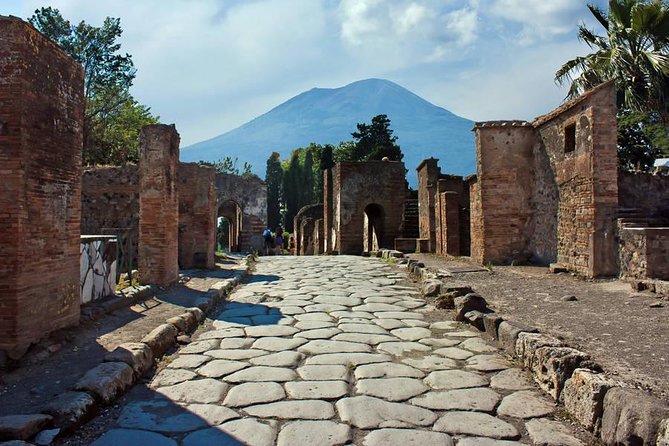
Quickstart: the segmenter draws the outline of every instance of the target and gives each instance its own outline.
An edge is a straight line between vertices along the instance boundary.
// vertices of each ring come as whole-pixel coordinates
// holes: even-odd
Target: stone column
[[[166,286],[178,281],[178,232],[179,208],[177,182],[179,151],[179,136],[174,125],[157,124],[143,127],[140,133],[140,213],[138,259],[141,283]]]

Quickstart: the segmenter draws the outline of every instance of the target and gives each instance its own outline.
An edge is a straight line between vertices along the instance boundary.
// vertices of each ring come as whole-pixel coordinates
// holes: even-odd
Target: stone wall
[[[322,221],[324,213],[324,204],[315,204],[306,206],[299,210],[294,219],[293,226],[295,229],[294,233],[296,245],[296,255],[316,255],[322,252],[323,248],[322,244],[323,236],[319,234],[319,225],[322,226]]]
[[[216,173],[216,179],[217,197],[219,208],[232,202],[238,206],[242,213],[241,224],[237,225],[239,244],[239,250],[245,252],[262,251],[264,244],[262,233],[267,223],[267,186],[261,179],[255,176],[241,176],[222,173]],[[219,216],[222,215],[219,209]]]
[[[342,254],[360,254],[371,247],[364,244],[366,237],[370,242],[376,238],[379,247],[393,247],[394,239],[400,236],[403,204],[406,197],[405,175],[404,164],[400,162],[384,161],[369,161],[365,162],[355,162],[337,163],[332,169],[332,203],[325,203],[325,210],[331,205],[332,213],[331,228],[326,228],[324,232],[331,232],[333,250]],[[376,230],[365,234],[366,213],[376,219]],[[324,193],[328,198],[328,189]]]
[[[417,168],[418,183],[419,217],[419,237],[422,239],[427,239],[429,252],[436,252],[437,227],[435,211],[435,207],[437,202],[437,193],[438,181],[441,173],[438,164],[438,159],[430,158],[421,162]]]
[[[215,264],[215,249],[217,206],[217,197],[215,184],[216,174],[214,167],[203,166],[193,163],[180,163],[178,171],[179,217],[179,268],[213,268]]]
[[[14,357],[22,355],[29,345],[51,331],[79,323],[79,289],[81,162],[84,103],[82,68],[58,47],[22,20],[11,17],[0,17],[0,149],[0,175],[2,182],[0,189],[0,260],[0,348]]]
[[[167,287],[178,279],[178,239],[179,205],[178,192],[179,136],[174,126],[158,124],[143,127],[140,133],[140,194],[139,198],[140,206],[139,245],[138,253],[140,280],[143,284],[154,284]]]
[[[117,242],[115,236],[82,235],[80,249],[81,253],[80,262],[80,298],[82,304],[113,295],[116,291],[117,261]]]
[[[646,173],[636,173],[620,171],[618,177],[618,185],[619,207],[637,211],[644,217],[658,219],[665,222],[669,221],[669,176],[663,175],[657,175]]]
[[[620,227],[619,232],[620,245],[619,252],[620,274],[621,278],[630,280],[635,279],[650,279],[669,280],[669,227],[658,228],[636,227]]]

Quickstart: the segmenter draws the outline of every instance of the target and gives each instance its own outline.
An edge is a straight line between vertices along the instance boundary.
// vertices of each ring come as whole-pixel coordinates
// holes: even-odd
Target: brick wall
[[[81,67],[30,25],[16,18],[0,17],[0,150],[0,252],[0,350],[8,351],[11,356],[18,357],[33,343],[52,330],[79,323],[79,272],[81,168],[83,113],[83,73]]]
[[[139,263],[140,281],[145,284],[154,284],[164,287],[178,280],[178,235],[179,205],[177,180],[179,159],[179,136],[174,126],[158,124],[143,127],[140,133],[140,214],[138,259]]]
[[[438,166],[438,159],[430,158],[422,161],[416,169],[418,174],[419,226],[419,236],[420,238],[429,240],[429,252],[437,252],[437,226],[435,208],[437,201],[437,192],[438,182],[440,175],[440,170]]]
[[[180,163],[178,170],[179,218],[179,268],[212,268],[216,265],[214,257],[215,251],[216,224],[217,210],[216,173],[214,167],[202,166],[195,163]]]
[[[378,238],[380,247],[393,247],[394,239],[400,236],[400,227],[402,220],[403,203],[406,197],[405,175],[404,164],[400,162],[382,161],[370,161],[366,162],[357,162],[338,163],[333,169],[332,227],[334,232],[333,243],[336,251],[342,254],[361,254],[364,249],[364,241],[365,209],[369,206],[378,206],[382,211],[381,223]]]
[[[316,255],[323,251],[322,241],[323,243],[323,233],[314,238],[314,234],[323,226],[322,221],[324,214],[324,204],[315,204],[306,206],[300,209],[294,218],[293,226],[295,229],[294,233],[296,242],[296,253],[299,255]],[[305,222],[310,219],[310,224]],[[317,220],[321,221],[320,225]],[[320,248],[317,244],[321,244]]]

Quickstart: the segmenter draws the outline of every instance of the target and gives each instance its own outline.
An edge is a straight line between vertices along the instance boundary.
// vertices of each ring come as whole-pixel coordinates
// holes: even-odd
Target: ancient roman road
[[[180,445],[184,446],[241,444],[256,445],[394,445],[411,444],[467,446],[528,444],[581,445],[569,428],[551,418],[556,407],[532,385],[522,371],[511,364],[475,332],[458,322],[436,320],[437,314],[412,286],[407,286],[405,271],[377,259],[343,256],[261,258],[247,284],[238,287],[213,323],[214,329],[195,334],[196,340],[188,345],[153,379],[151,396],[127,402],[113,428],[104,433],[93,445]]]

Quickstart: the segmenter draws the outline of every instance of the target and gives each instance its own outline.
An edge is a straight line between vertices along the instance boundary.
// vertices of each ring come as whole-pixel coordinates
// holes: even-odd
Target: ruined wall
[[[139,166],[130,164],[125,166],[88,168],[83,171],[81,201],[82,205],[81,218],[81,234],[94,235],[116,233],[111,229],[129,229],[132,241],[132,246],[137,247],[139,230]]]
[[[355,162],[337,163],[333,170],[333,189],[332,212],[333,243],[335,250],[342,254],[361,254],[363,250],[365,210],[369,205],[375,205],[382,210],[382,222],[379,234],[379,247],[392,247],[395,238],[399,236],[402,219],[403,203],[406,197],[405,175],[404,164],[400,162],[384,161],[368,161],[366,162]]]
[[[620,245],[619,251],[620,275],[622,279],[649,279],[669,280],[669,228],[619,228]]]
[[[547,154],[550,166],[540,157],[535,157],[536,184],[545,187],[553,182],[557,186],[559,197],[557,205],[557,261],[579,273],[591,277],[617,274],[614,216],[618,205],[617,157],[616,149],[617,128],[614,84],[608,82],[567,103],[548,114],[536,119],[533,124],[539,135],[540,150]],[[555,221],[554,217],[545,212],[535,214],[533,223],[535,236],[531,241],[529,248],[532,253],[547,255],[550,251],[546,249],[544,235],[551,232]],[[555,211],[554,192],[550,187],[541,190],[535,185],[534,190],[545,195],[534,194],[533,199],[534,206],[538,209]]]
[[[324,204],[315,204],[306,206],[299,210],[294,219],[293,227],[295,228],[296,254],[301,255],[316,255],[323,251],[322,243],[323,235],[318,234],[319,227],[318,220],[322,220],[324,215]]]
[[[217,207],[216,172],[213,167],[199,165],[195,163],[180,163],[178,170],[179,218],[179,268],[213,268],[215,264],[215,247]]]
[[[0,156],[0,175],[2,182],[0,189],[0,260],[0,350],[6,350],[13,358],[22,355],[29,345],[51,331],[79,323],[79,290],[81,162],[84,102],[83,95],[83,73],[81,67],[30,25],[16,18],[0,17]]]
[[[231,201],[239,206],[243,215],[241,223],[238,227],[240,250],[245,252],[262,251],[264,243],[262,233],[267,223],[267,186],[261,179],[255,176],[243,176],[221,173],[216,173],[216,181],[217,197],[219,206]]]
[[[158,124],[143,127],[140,133],[140,215],[138,256],[139,263],[140,281],[145,284],[155,284],[161,286],[169,285],[178,279],[178,238],[179,206],[177,177],[179,161],[179,136],[174,126]]]
[[[626,209],[637,210],[645,217],[654,218],[666,221],[669,220],[669,176],[646,173],[635,173],[624,171],[620,171],[618,177],[618,186],[619,206]]]
[[[436,220],[435,209],[437,201],[437,192],[438,182],[440,175],[440,170],[438,166],[438,159],[430,158],[421,162],[417,168],[418,178],[419,233],[419,237],[428,240],[428,244],[429,252],[436,252],[437,238],[437,228],[438,224]]]
[[[471,257],[481,264],[489,263],[504,264],[524,257],[529,237],[528,226],[533,210],[530,202],[533,173],[531,167],[533,146],[536,140],[534,130],[528,123],[520,121],[494,121],[485,123],[477,123],[475,127],[476,136],[477,176],[478,185],[476,192],[472,197],[472,214],[475,208],[482,213],[476,215],[482,220],[472,227],[472,238],[475,234],[479,239],[476,244],[472,243]]]

